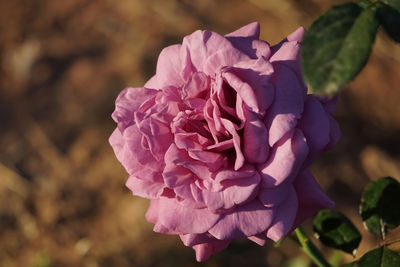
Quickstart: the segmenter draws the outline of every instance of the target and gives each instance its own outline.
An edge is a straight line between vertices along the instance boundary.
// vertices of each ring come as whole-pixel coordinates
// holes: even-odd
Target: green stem
[[[331,267],[331,266],[326,260],[322,254],[315,246],[301,227],[299,225],[299,227],[295,229],[295,233],[300,243],[302,249],[313,261],[318,267]]]

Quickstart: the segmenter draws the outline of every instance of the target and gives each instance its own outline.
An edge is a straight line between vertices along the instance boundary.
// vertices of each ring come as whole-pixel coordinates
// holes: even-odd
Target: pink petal
[[[159,200],[159,211],[158,218],[160,223],[166,227],[181,234],[191,233],[194,234],[199,233],[203,233],[209,230],[219,219],[222,215],[215,214],[206,209],[190,209],[186,206],[184,206],[178,202],[174,199],[161,197]]]
[[[275,207],[276,213],[272,224],[266,233],[267,237],[275,241],[276,242],[289,233],[293,228],[293,224],[295,220],[297,212],[298,206],[298,201],[297,197],[296,192],[293,187],[290,187],[290,191],[286,199],[277,207]]]
[[[205,62],[203,69],[204,73],[212,77],[222,69],[223,67],[232,66],[241,61],[247,61],[251,59],[246,54],[235,48],[229,43],[231,46],[225,49],[221,49],[217,51],[208,57]]]
[[[288,196],[289,193],[293,192],[293,187],[292,183],[289,181],[287,182],[281,183],[279,186],[267,188],[261,188],[258,197],[262,204],[266,207],[275,207],[281,204],[281,202],[285,200]]]
[[[191,246],[198,245],[198,244],[211,242],[217,240],[214,237],[207,233],[204,233],[200,234],[181,234],[180,237],[182,241],[185,246]]]
[[[194,68],[198,71],[202,71],[207,74],[213,71],[211,71],[210,67],[218,69],[220,64],[225,65],[224,60],[227,60],[227,62],[231,62],[231,59],[227,56],[228,54],[235,57],[239,55],[240,51],[235,49],[228,40],[224,37],[214,32],[208,31],[202,31],[198,30],[192,34],[185,37],[182,44],[183,49],[185,49],[190,57],[191,62]],[[217,54],[215,59],[211,59],[210,65],[208,69],[209,72],[205,72],[205,66],[206,62],[210,59],[213,54]],[[219,52],[224,50],[226,52]]]
[[[317,212],[322,209],[328,209],[333,208],[334,204],[324,192],[319,185],[314,179],[312,175],[308,171],[304,171],[294,180],[294,185],[298,198],[299,206],[293,229],[299,225],[307,218],[313,216]]]
[[[122,131],[128,126],[134,122],[134,112],[136,112],[143,103],[152,98],[159,92],[151,89],[143,88],[126,88],[117,97],[115,106],[115,110],[112,114],[113,120],[118,123],[120,130]]]
[[[183,85],[184,81],[181,75],[181,73],[183,66],[180,56],[181,44],[177,44],[166,47],[162,50],[158,58],[156,73],[157,74],[144,85],[148,88],[161,89],[167,86],[175,86],[179,87]]]
[[[306,138],[309,149],[309,161],[312,161],[326,146],[330,140],[330,124],[328,116],[320,102],[314,97],[310,95],[307,99],[305,103],[304,111],[301,119],[299,122],[299,127],[303,132]]]
[[[219,252],[226,248],[229,244],[231,240],[214,240],[214,241],[207,243],[205,243],[192,246],[196,253],[196,259],[198,262],[202,262],[207,260],[211,255]]]
[[[251,163],[262,163],[266,161],[269,153],[268,136],[268,132],[263,122],[259,119],[257,115],[250,111],[249,112],[246,107],[245,112],[245,116],[247,117],[245,123],[243,137],[243,149],[244,155],[247,161]]]
[[[267,162],[258,166],[262,177],[262,186],[266,188],[273,188],[286,181],[290,181],[295,178],[308,154],[308,148],[304,137],[301,131],[296,128],[288,137],[287,139],[279,141],[271,152],[271,156]]]
[[[144,180],[139,179],[133,176],[130,176],[126,183],[126,186],[131,190],[134,195],[145,198],[152,199],[159,198],[162,193],[165,186],[163,183],[157,183],[151,182]]]
[[[202,93],[206,92],[205,91],[210,89],[210,77],[201,72],[195,72],[191,77],[188,83],[182,88],[183,94],[183,98],[185,99],[189,99],[197,97]]]
[[[209,166],[198,161],[196,161],[189,157],[186,151],[177,148],[176,144],[171,144],[171,145],[165,154],[164,158],[166,166],[165,172],[169,172],[168,176],[173,176],[174,174],[173,170],[177,165],[191,171],[194,175],[200,179],[205,180],[211,179],[212,175]],[[166,173],[163,173],[164,178],[166,178]]]
[[[286,134],[292,130],[296,125],[298,119],[302,116],[305,94],[303,87],[293,71],[285,65],[280,64],[276,66],[275,73],[272,80],[275,85],[275,100],[270,108],[265,120],[267,129],[269,129],[269,143],[271,147]]]
[[[222,73],[222,76],[227,83],[234,89],[244,102],[251,110],[257,113],[259,112],[258,101],[254,91],[252,87],[246,82],[242,80],[232,72],[228,71]]]
[[[327,116],[329,117],[330,127],[330,140],[325,149],[329,149],[336,145],[339,140],[341,136],[341,133],[339,125],[335,119],[331,116]]]
[[[266,110],[270,107],[274,99],[275,90],[273,85],[271,84],[270,79],[274,72],[273,66],[264,58],[259,58],[258,60],[248,61],[237,65],[237,68],[231,68],[229,71],[235,74],[238,78],[244,82],[248,83],[254,92],[257,104],[258,110],[260,111],[259,115],[264,115]]]
[[[248,237],[248,239],[252,241],[261,246],[264,246],[266,244],[267,240],[266,235],[265,237],[265,233],[261,234],[260,234]]]
[[[298,42],[294,41],[292,42],[284,42],[277,51],[275,51],[274,55],[273,53],[270,59],[270,62],[279,61],[298,61],[299,59],[300,45]]]
[[[255,235],[264,231],[271,225],[274,215],[275,211],[272,209],[265,208],[257,199],[249,203],[238,207],[230,213],[224,215],[208,232],[218,239],[223,240],[227,240],[237,238],[246,238]]]
[[[164,154],[165,152],[173,141],[173,136],[170,130],[169,124],[167,125],[154,118],[150,117],[146,119],[138,118],[139,113],[135,113],[135,120],[138,126],[140,131],[145,138],[149,147],[150,151],[156,160],[163,160]]]
[[[195,200],[206,204],[209,210],[216,211],[222,209],[226,210],[232,208],[236,205],[240,205],[253,199],[258,191],[258,185],[260,181],[260,176],[257,172],[253,172],[253,176],[247,177],[240,179],[229,180],[225,180],[223,186],[225,188],[220,191],[214,192],[197,186],[193,184],[191,186],[193,195]]]
[[[137,125],[132,125],[125,129],[123,136],[119,129],[115,129],[109,139],[111,145],[117,158],[125,168],[130,175],[132,175],[143,170],[144,166],[146,171],[151,172],[159,172],[163,166],[163,162],[157,162],[154,158],[150,152],[142,148],[142,136],[138,129]],[[144,180],[147,177],[143,177]]]
[[[300,43],[302,42],[305,32],[305,31],[304,27],[299,27],[299,28],[289,35],[287,38],[288,41],[296,41]]]
[[[232,136],[233,141],[236,154],[236,157],[234,165],[234,170],[236,171],[240,169],[243,165],[245,161],[244,158],[243,154],[241,150],[240,137],[236,131],[236,130],[232,122],[222,118],[221,121],[223,124],[225,128]]]
[[[159,204],[159,200],[157,199],[151,199],[149,207],[145,215],[146,219],[151,223],[156,224],[158,221]]]
[[[260,31],[260,25],[258,22],[254,22],[242,27],[237,30],[226,35],[224,36],[233,37],[247,37],[252,38],[259,39]]]

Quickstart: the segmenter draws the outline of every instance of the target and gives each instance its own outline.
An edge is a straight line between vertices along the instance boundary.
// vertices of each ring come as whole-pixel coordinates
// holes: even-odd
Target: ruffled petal
[[[299,205],[293,229],[299,225],[307,218],[313,216],[317,212],[322,209],[330,209],[334,207],[334,203],[324,192],[319,185],[314,179],[312,175],[306,169],[295,179],[294,184],[295,189],[298,197],[298,201]]]
[[[292,130],[296,125],[298,120],[301,116],[303,109],[305,93],[301,84],[295,74],[291,69],[284,65],[278,64],[280,65],[275,66],[275,72],[272,80],[275,86],[275,97],[274,102],[269,110],[265,120],[267,129],[269,129],[269,143],[271,147],[286,134]]]
[[[329,117],[330,127],[330,140],[325,149],[330,149],[337,144],[341,136],[341,133],[339,125],[337,122],[332,116],[327,116]]]
[[[216,192],[199,187],[193,184],[191,186],[193,195],[195,200],[199,202],[205,203],[208,208],[213,211],[230,209],[237,205],[240,205],[253,199],[258,191],[258,185],[260,181],[260,176],[257,172],[253,172],[253,175],[244,177],[242,179],[226,180],[224,181],[222,187],[224,188],[220,191],[216,191]]]
[[[309,95],[306,100],[303,114],[301,119],[299,122],[299,127],[303,132],[306,138],[309,149],[309,156],[308,161],[311,162],[326,146],[330,140],[330,124],[328,116],[320,102],[313,96]]]
[[[267,237],[271,239],[276,242],[289,233],[293,228],[293,224],[295,220],[297,212],[298,206],[298,200],[296,194],[296,192],[293,187],[289,187],[290,192],[288,194],[286,199],[277,207],[275,207],[276,213],[272,224],[266,233]]]
[[[281,184],[275,187],[265,188],[261,188],[258,197],[262,204],[266,207],[274,207],[278,206],[287,198],[289,194],[293,192],[293,187],[292,183],[290,181],[282,183]]]
[[[144,88],[125,88],[118,96],[115,103],[115,109],[112,115],[113,120],[118,123],[118,127],[122,132],[125,128],[134,123],[134,113],[138,110],[141,105],[147,101],[155,96],[159,91],[155,90]]]
[[[227,240],[237,238],[246,238],[255,235],[264,231],[271,225],[275,212],[273,209],[265,208],[257,199],[249,203],[238,207],[233,211],[224,215],[208,232],[218,239],[223,240]]]
[[[244,155],[247,161],[251,163],[262,163],[266,161],[269,153],[268,136],[268,131],[263,123],[256,114],[252,112],[245,109],[245,115],[246,119],[244,127],[243,138],[243,149]]]
[[[267,162],[258,166],[262,177],[262,187],[269,188],[273,188],[284,182],[293,180],[297,175],[308,153],[308,149],[306,141],[301,131],[296,128],[288,137],[286,140],[279,141],[271,152],[271,156]]]
[[[246,25],[242,27],[235,31],[225,35],[225,36],[230,37],[243,37],[259,39],[260,31],[260,24],[257,22],[253,22],[251,23]]]
[[[165,186],[163,183],[156,183],[143,180],[136,178],[138,177],[130,176],[126,183],[126,186],[131,190],[134,195],[145,198],[152,199],[159,198],[162,193]]]
[[[181,234],[192,233],[192,234],[203,233],[210,229],[216,222],[220,219],[221,215],[213,213],[206,209],[191,209],[187,206],[182,205],[175,199],[171,198],[167,198],[161,197],[159,200],[159,211],[158,218],[160,223],[166,227]]]
[[[166,47],[162,50],[159,55],[157,64],[156,75],[145,84],[145,87],[150,88],[158,89],[162,89],[167,86],[175,86],[179,87],[184,84],[184,80],[181,75],[182,70],[183,66],[181,59],[180,55],[181,51],[181,44],[177,44]]]
[[[229,240],[215,240],[210,242],[196,245],[192,246],[196,253],[196,259],[198,262],[202,262],[207,260],[210,256],[221,251],[227,247],[231,241]]]
[[[109,141],[112,147],[117,158],[121,163],[129,174],[132,175],[143,170],[144,165],[147,172],[157,172],[161,171],[163,166],[163,162],[157,162],[154,158],[150,152],[142,147],[142,136],[138,129],[137,125],[133,125],[125,129],[123,136],[119,129],[115,129],[110,137]],[[151,175],[149,178],[151,179]]]

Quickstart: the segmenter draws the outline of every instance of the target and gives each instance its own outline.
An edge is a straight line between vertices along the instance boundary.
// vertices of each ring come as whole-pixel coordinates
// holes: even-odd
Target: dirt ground
[[[261,22],[262,38],[273,44],[301,25],[308,27],[314,18],[332,4],[344,1],[290,0],[146,0],[71,0],[65,1],[43,0],[0,0],[0,266],[139,266],[285,266],[308,266],[308,260],[290,239],[279,248],[273,248],[272,243],[262,248],[249,241],[236,241],[226,250],[202,264],[196,263],[192,249],[183,246],[177,237],[152,233],[152,225],[143,218],[149,202],[132,195],[124,185],[127,175],[116,159],[108,143],[108,138],[115,126],[110,117],[117,94],[126,86],[141,86],[154,72],[158,53],[167,45],[180,42],[184,36],[200,28],[227,33],[250,22],[257,21]],[[354,82],[341,94],[337,118],[341,126],[343,137],[335,149],[327,153],[313,165],[313,172],[340,210],[351,217],[365,237],[358,252],[357,257],[380,242],[363,229],[361,221],[357,215],[360,195],[367,182],[387,174],[400,179],[400,46],[387,39],[382,31],[378,37],[368,65]],[[388,236],[388,239],[400,236],[398,231]],[[332,251],[323,247],[328,256]],[[309,219],[305,228],[310,230]]]

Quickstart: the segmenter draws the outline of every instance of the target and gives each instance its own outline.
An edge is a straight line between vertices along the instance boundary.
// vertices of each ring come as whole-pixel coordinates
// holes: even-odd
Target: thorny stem
[[[315,246],[301,227],[299,225],[299,227],[295,229],[295,233],[300,243],[300,245],[302,249],[313,261],[318,267],[332,267],[327,261],[322,254]]]

